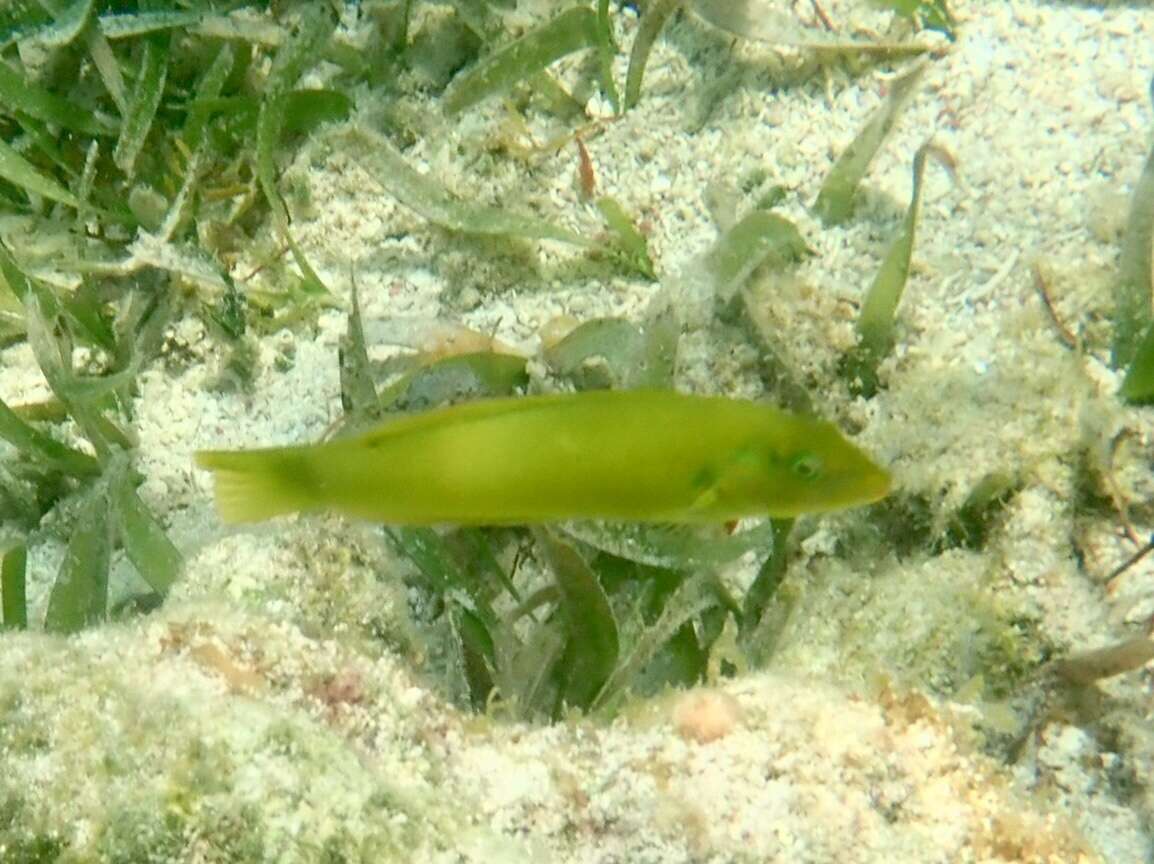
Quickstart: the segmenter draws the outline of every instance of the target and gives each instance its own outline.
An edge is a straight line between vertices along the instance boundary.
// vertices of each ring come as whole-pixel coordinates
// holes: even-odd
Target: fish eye
[[[823,466],[820,458],[815,454],[808,452],[802,452],[793,457],[789,466],[793,474],[804,480],[815,480],[821,475]]]

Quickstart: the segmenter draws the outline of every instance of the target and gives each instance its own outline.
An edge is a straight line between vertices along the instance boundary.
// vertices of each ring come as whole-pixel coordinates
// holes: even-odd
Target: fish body
[[[883,497],[889,489],[889,475],[827,422],[798,416],[752,401],[678,394],[672,391],[630,390],[573,393],[475,401],[394,419],[358,436],[310,445],[239,451],[205,451],[197,454],[198,465],[215,472],[217,509],[226,522],[252,522],[289,512],[328,509],[388,524],[519,524],[588,519],[653,522],[721,522],[749,516],[787,517],[857,505]]]

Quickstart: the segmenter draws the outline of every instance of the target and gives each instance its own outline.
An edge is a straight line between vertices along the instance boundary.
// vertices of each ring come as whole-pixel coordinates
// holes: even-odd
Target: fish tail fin
[[[247,451],[199,451],[195,457],[198,466],[213,472],[215,484],[215,501],[220,518],[227,523],[255,522],[293,512],[312,509],[319,505],[307,460],[302,452],[294,447]]]

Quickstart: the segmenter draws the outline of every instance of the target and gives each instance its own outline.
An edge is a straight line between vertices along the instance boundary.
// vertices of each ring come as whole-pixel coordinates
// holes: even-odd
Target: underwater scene
[[[127,0],[0,0],[0,864],[977,864],[1136,864],[1154,859],[1154,9],[1142,0]]]

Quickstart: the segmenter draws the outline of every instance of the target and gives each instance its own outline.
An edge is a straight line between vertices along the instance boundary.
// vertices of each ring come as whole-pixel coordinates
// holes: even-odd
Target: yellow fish
[[[237,451],[202,451],[195,458],[200,467],[214,471],[216,503],[226,522],[253,522],[289,512],[328,509],[382,523],[487,525],[540,523],[577,519],[689,523],[729,521],[749,516],[787,517],[860,505],[886,496],[890,476],[827,422],[795,415],[756,402],[655,390],[628,390],[573,393],[475,401],[393,419],[359,436],[311,445]]]

